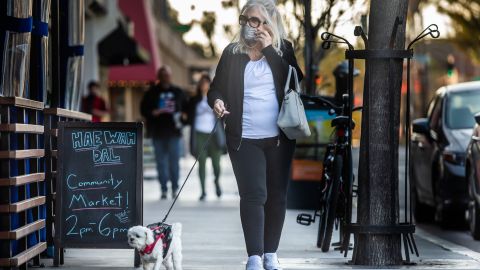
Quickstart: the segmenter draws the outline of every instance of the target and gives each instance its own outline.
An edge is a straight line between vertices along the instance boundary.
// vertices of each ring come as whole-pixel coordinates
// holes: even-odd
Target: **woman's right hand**
[[[231,113],[227,111],[225,107],[225,105],[223,101],[219,99],[217,99],[214,103],[214,105],[213,109],[218,118],[220,118],[226,115],[230,114]]]

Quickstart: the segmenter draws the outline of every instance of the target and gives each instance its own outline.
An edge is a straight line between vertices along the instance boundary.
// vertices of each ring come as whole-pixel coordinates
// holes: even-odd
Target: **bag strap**
[[[287,94],[288,91],[290,87],[290,82],[292,70],[293,67],[290,65],[289,64],[289,69],[286,83],[284,89],[285,94]]]
[[[291,66],[290,66],[293,71],[295,83],[295,92],[296,90],[299,94],[301,91],[301,90],[298,78],[297,72],[295,68]]]
[[[294,78],[295,82],[295,89],[292,89],[295,91],[299,93],[300,93],[300,87],[298,79],[297,71],[296,70],[293,66],[289,65],[289,70],[287,79],[284,90],[284,91],[286,95],[290,88],[290,83],[292,72],[293,71]]]

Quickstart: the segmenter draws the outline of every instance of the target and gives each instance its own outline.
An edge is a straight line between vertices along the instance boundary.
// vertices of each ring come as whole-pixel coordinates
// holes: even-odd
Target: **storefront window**
[[[3,54],[2,73],[0,83],[0,96],[6,96],[29,97],[28,86],[30,46],[31,32],[20,33],[11,31],[6,31],[4,40],[5,44]],[[32,0],[7,0],[7,16],[10,16],[18,18],[27,18],[32,16]]]
[[[68,70],[66,82],[66,88],[67,90],[65,98],[66,109],[78,111],[80,110],[81,97],[81,93],[80,89],[83,70],[83,56],[72,57],[68,58],[68,62],[67,67]]]
[[[83,72],[83,56],[73,56],[68,58],[67,68],[66,85],[65,105],[66,109],[78,111],[80,107],[82,92],[80,88]],[[80,46],[84,44],[84,0],[70,0],[68,6],[68,46]]]
[[[41,20],[44,22],[49,22],[50,16],[50,11],[51,1],[49,0],[41,0],[42,11],[41,12]]]
[[[85,12],[84,9],[84,0],[70,0],[69,3],[68,13],[69,23],[69,31],[68,36],[69,42],[69,46],[82,45],[84,44],[84,26],[85,22],[84,17]]]
[[[41,75],[43,78],[43,100],[41,100],[45,103],[47,99],[47,90],[50,87],[49,82],[50,82],[49,77],[49,65],[48,61],[49,59],[48,54],[49,50],[48,45],[48,37],[43,36],[41,42],[41,57],[42,55],[41,64],[43,66]],[[51,0],[41,0],[41,21],[49,24]]]

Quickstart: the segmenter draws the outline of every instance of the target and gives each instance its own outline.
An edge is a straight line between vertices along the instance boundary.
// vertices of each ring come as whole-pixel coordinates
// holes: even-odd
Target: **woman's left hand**
[[[257,29],[256,33],[257,39],[262,45],[262,49],[266,47],[267,47],[272,44],[272,38],[269,32],[265,30],[263,30]]]

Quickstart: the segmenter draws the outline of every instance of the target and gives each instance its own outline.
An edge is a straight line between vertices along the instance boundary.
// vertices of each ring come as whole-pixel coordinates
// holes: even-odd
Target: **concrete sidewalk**
[[[245,268],[246,254],[239,214],[239,200],[235,181],[228,156],[224,156],[222,160],[223,170],[221,179],[224,195],[220,200],[214,197],[213,179],[207,179],[209,191],[206,202],[199,202],[198,198],[200,194],[197,173],[197,169],[194,170],[167,222],[183,222],[183,247],[184,269],[212,270],[217,269],[239,270]],[[370,269],[366,267],[353,266],[346,264],[350,258],[345,258],[337,251],[322,253],[315,245],[317,230],[316,223],[309,227],[296,224],[296,216],[300,211],[288,210],[283,233],[278,252],[283,269],[287,270],[300,269]],[[480,269],[480,254],[438,238],[420,230],[415,235],[415,239],[420,252],[420,257],[411,258],[416,265],[374,269]],[[133,250],[90,250],[70,249],[65,252],[65,264],[60,268],[71,269],[99,269],[103,270],[116,269],[133,269]],[[157,180],[144,181],[144,224],[160,221],[164,216],[172,200],[159,200],[159,186]],[[181,182],[194,162],[194,158],[188,157],[181,160]],[[47,269],[53,269],[51,260],[44,260]],[[145,174],[155,177],[154,169],[147,169]],[[207,175],[212,175],[208,165]],[[337,234],[332,241],[337,241]]]

